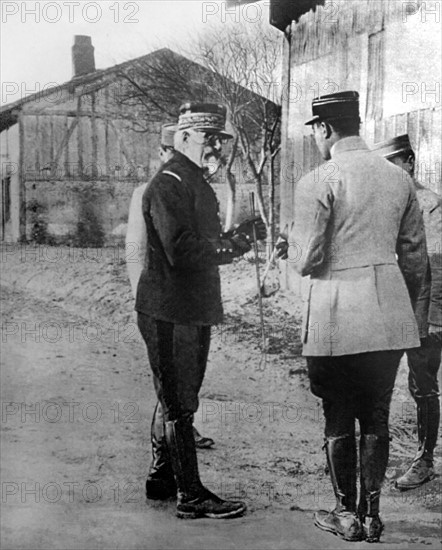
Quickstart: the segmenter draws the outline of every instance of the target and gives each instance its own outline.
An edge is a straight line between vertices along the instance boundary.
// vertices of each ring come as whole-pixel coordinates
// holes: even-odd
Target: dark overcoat
[[[204,178],[202,169],[184,155],[176,151],[173,158],[164,165],[148,185],[142,199],[142,205],[147,234],[147,251],[144,268],[138,284],[135,309],[156,319],[182,325],[211,325],[221,323],[223,315],[218,264],[229,263],[238,253],[229,240],[223,238],[219,216],[219,205],[214,191]]]

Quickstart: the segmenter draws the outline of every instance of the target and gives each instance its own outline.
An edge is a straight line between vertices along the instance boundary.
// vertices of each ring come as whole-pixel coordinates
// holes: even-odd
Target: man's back
[[[412,295],[420,283],[423,248],[423,230],[412,182],[402,171],[369,151],[361,138],[354,136],[337,141],[332,150],[332,160],[308,175],[299,182],[295,195],[295,217],[294,230],[302,255],[295,267],[302,275],[311,275],[304,318],[304,355],[342,355],[389,349],[402,349],[419,345],[416,326],[404,277]],[[404,276],[399,271],[398,260]]]

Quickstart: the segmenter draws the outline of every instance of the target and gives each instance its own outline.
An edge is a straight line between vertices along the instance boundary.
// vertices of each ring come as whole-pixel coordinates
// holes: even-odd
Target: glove
[[[230,238],[230,242],[233,244],[234,250],[235,255],[242,255],[250,251],[252,247],[242,232],[241,234],[237,234]]]
[[[288,257],[288,251],[289,245],[287,241],[288,240],[281,240],[280,242],[276,244],[277,253],[277,257],[280,259],[286,260]]]
[[[442,326],[434,325],[430,323],[428,325],[428,335],[436,341],[442,342]]]
[[[267,233],[266,227],[261,217],[258,216],[253,218],[246,220],[237,226],[234,231],[234,235],[244,235],[248,242],[254,242],[254,234],[253,227],[255,226],[257,240],[265,240]]]

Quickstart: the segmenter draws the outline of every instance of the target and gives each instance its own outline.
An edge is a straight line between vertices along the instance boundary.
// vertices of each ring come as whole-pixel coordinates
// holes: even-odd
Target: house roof
[[[167,48],[163,48],[111,67],[73,78],[65,83],[49,88],[22,98],[14,102],[4,105],[0,107],[0,133],[17,123],[20,112],[24,106],[30,103],[38,101],[55,93],[66,90],[79,96],[84,95],[105,87],[115,81],[115,75],[127,68],[155,60],[164,56],[173,59],[177,62],[183,61],[194,64],[203,70],[212,73],[209,69]],[[256,96],[254,92],[250,91],[251,95]]]
[[[0,107],[0,132],[4,131],[17,122],[19,113],[23,106],[34,101],[36,101],[62,90],[66,89],[71,91],[81,87],[81,95],[88,93],[92,91],[89,85],[95,89],[104,87],[109,83],[110,79],[113,75],[129,66],[145,61],[152,57],[160,54],[164,55],[167,51],[178,56],[168,48],[164,48],[105,69],[97,70],[93,72],[73,78],[65,83],[43,90],[22,98],[14,102],[4,105]],[[98,83],[99,85],[94,87]]]

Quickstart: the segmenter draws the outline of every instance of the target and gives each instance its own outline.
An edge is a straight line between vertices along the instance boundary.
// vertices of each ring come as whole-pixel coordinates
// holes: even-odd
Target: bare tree
[[[132,108],[128,111],[133,113],[131,124],[133,130],[140,132],[151,131],[151,123],[168,119],[174,122],[180,105],[187,100],[206,102],[207,101],[222,102],[223,95],[219,93],[226,83],[219,74],[189,58],[198,56],[187,53],[188,57],[179,54],[167,48],[163,48],[140,58],[121,68],[119,75],[125,84],[119,95],[119,102]],[[221,160],[229,186],[229,191],[226,212],[226,229],[230,228],[233,222],[235,203],[236,178],[233,172],[238,151],[238,135],[235,135],[231,146],[227,147],[226,151]],[[241,88],[233,81],[229,83],[232,89],[251,95],[249,91]]]
[[[122,78],[123,85],[118,96],[119,103],[132,107],[129,111],[133,113],[132,122],[132,129],[141,132],[151,131],[151,123],[168,119],[174,122],[180,105],[190,98],[196,101],[207,101],[207,92],[210,87],[207,83],[208,71],[202,66],[179,54],[167,48],[162,48],[123,65],[117,76]]]
[[[165,48],[140,58],[122,68],[119,76],[124,77],[125,86],[120,96],[120,101],[134,108],[133,129],[137,131],[149,131],[152,122],[167,119],[174,121],[180,104],[189,99],[196,101],[213,101],[227,105],[234,136],[232,143],[227,149],[223,162],[229,191],[225,224],[226,229],[232,228],[235,212],[238,159],[242,161],[242,173],[255,184],[255,192],[259,211],[268,229],[270,243],[274,241],[275,199],[275,160],[280,148],[280,126],[281,112],[279,96],[281,91],[275,76],[279,70],[282,45],[279,33],[266,24],[218,24],[209,26],[203,35],[190,38],[183,56]],[[268,200],[264,199],[264,183],[268,184],[269,193]]]
[[[276,179],[275,160],[280,150],[281,94],[278,78],[282,53],[282,42],[278,32],[263,22],[251,24],[214,24],[206,32],[195,40],[192,49],[196,60],[221,77],[217,91],[220,101],[229,107],[230,117],[242,155],[255,186],[259,211],[268,229],[270,242],[274,242],[275,222],[275,191]],[[267,207],[264,198],[263,187],[266,178],[268,184],[269,194]],[[234,197],[235,190],[230,181],[231,193]]]

